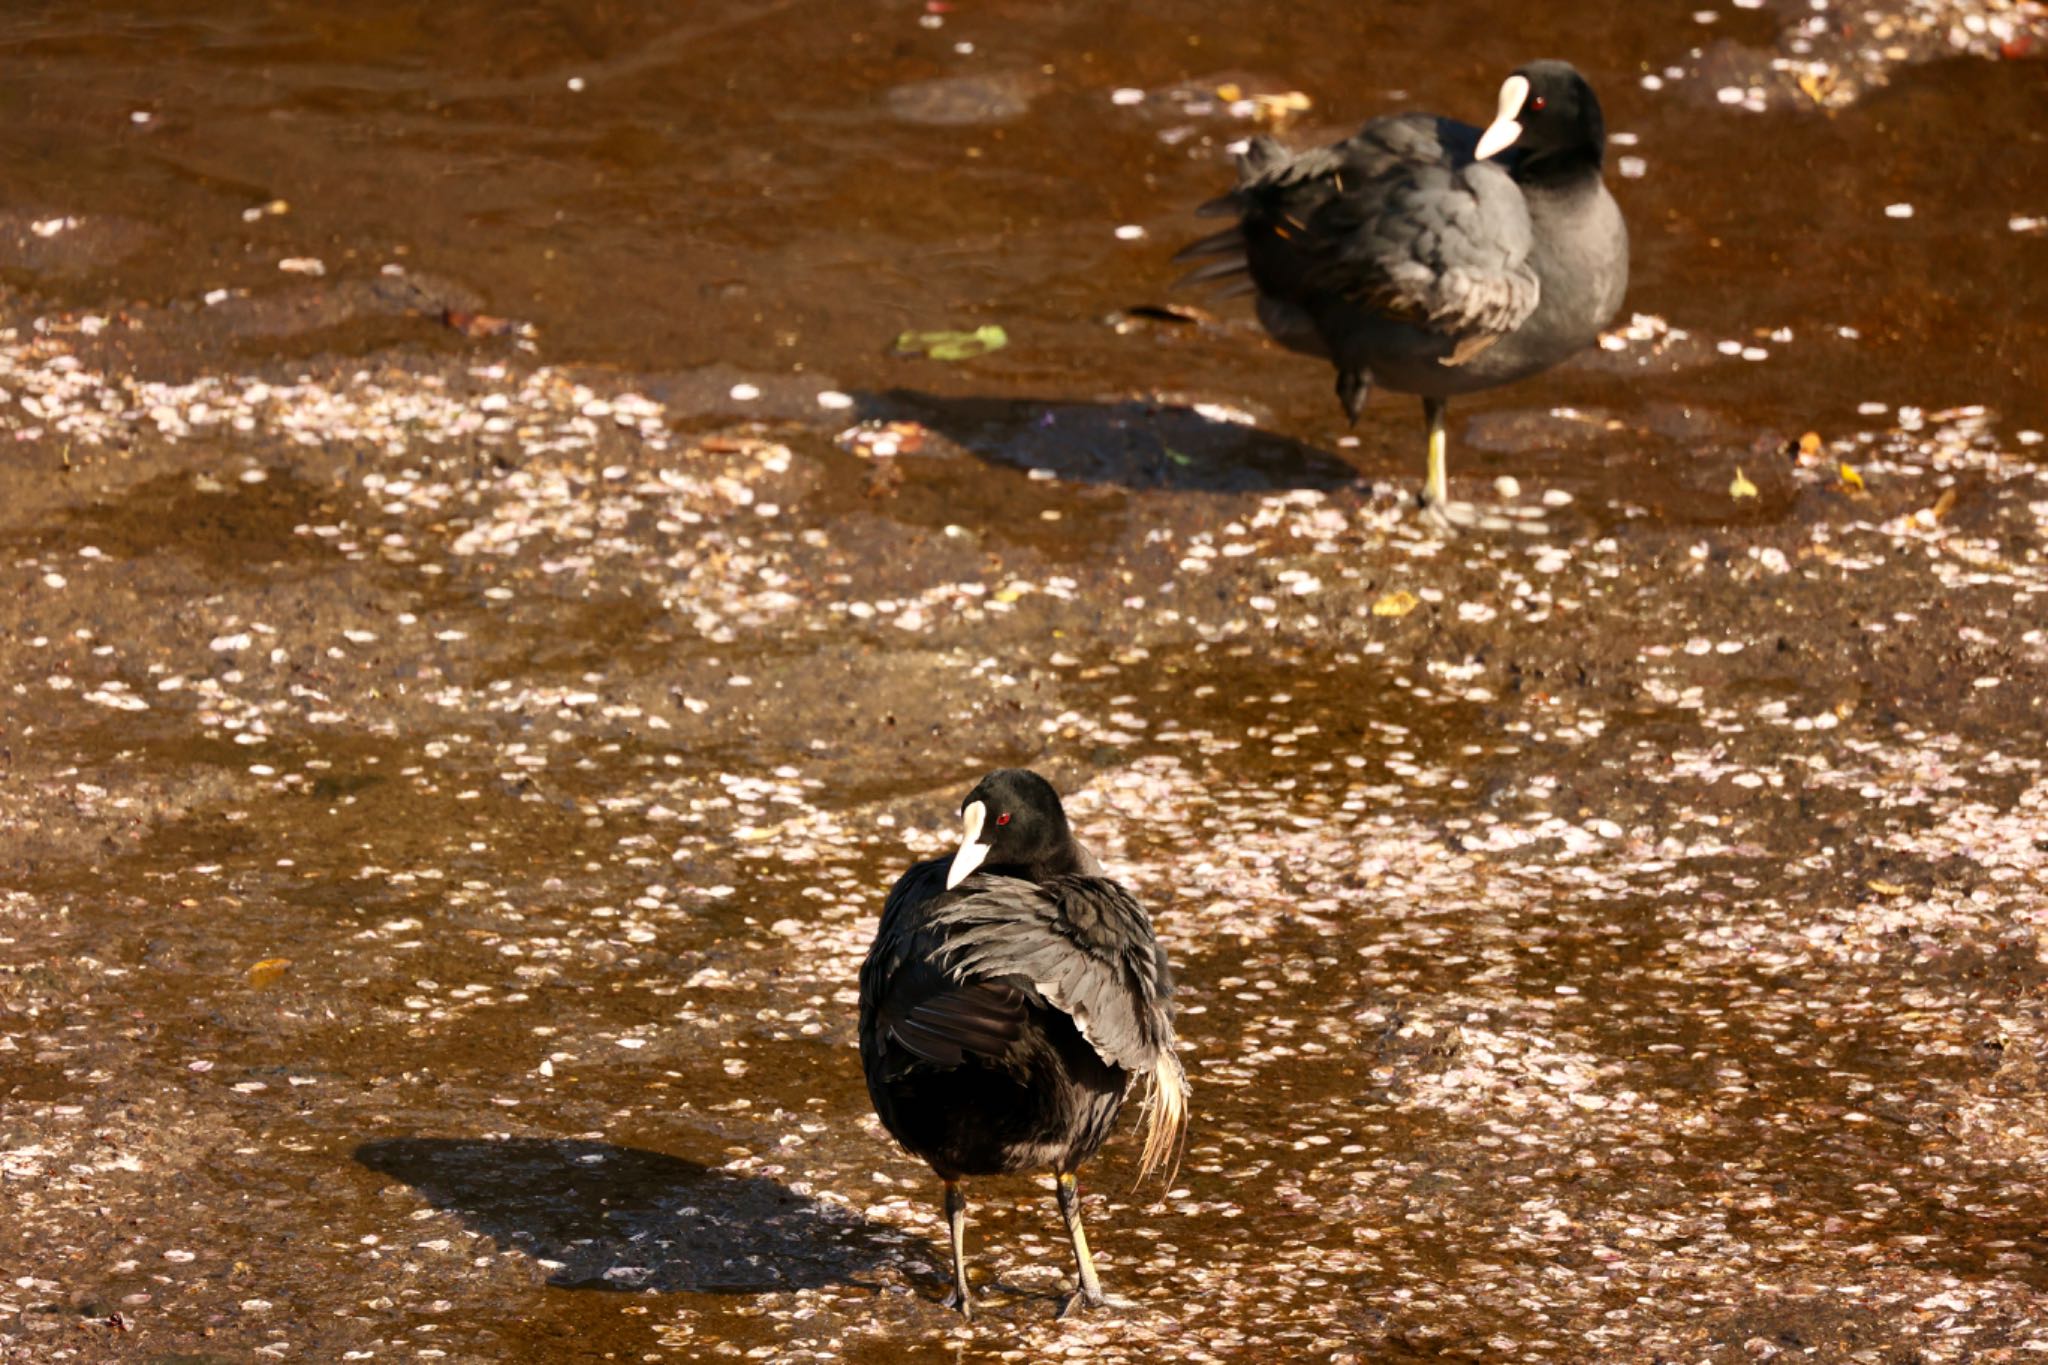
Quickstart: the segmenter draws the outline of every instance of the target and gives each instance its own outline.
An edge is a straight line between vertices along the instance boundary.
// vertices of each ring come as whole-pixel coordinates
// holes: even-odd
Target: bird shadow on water
[[[401,1138],[367,1142],[353,1152],[358,1164],[407,1185],[500,1246],[552,1264],[548,1284],[563,1288],[620,1292],[766,1293],[851,1283],[889,1258],[892,1250],[854,1212],[798,1194],[769,1178],[721,1172],[663,1153],[589,1140]]]
[[[1326,450],[1246,423],[1211,417],[1193,407],[1132,400],[1097,402],[978,396],[947,396],[899,388],[856,395],[857,412],[868,421],[915,421],[978,459],[1025,470],[1042,469],[1067,482],[1114,485],[1134,490],[1171,490],[1225,493],[1352,487],[1361,484],[1361,472]]]

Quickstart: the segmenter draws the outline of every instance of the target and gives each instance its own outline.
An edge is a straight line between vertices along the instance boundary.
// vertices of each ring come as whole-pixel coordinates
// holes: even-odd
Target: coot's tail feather
[[[1233,226],[1192,242],[1181,248],[1172,258],[1173,262],[1180,263],[1214,257],[1234,257],[1241,261],[1246,245],[1241,226]]]
[[[1147,1084],[1140,1115],[1143,1140],[1136,1183],[1141,1183],[1156,1171],[1163,1171],[1163,1181],[1170,1185],[1177,1171],[1183,1149],[1188,1118],[1187,1104],[1189,1089],[1184,1070],[1169,1036],[1161,1046]]]

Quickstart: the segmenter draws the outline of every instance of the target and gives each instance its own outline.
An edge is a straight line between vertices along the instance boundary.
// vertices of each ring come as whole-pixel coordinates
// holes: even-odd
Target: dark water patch
[[[892,114],[906,122],[944,127],[992,125],[1016,121],[1029,111],[1032,99],[1051,85],[1041,75],[1017,73],[992,73],[984,75],[940,77],[898,85],[887,92],[886,103]]]
[[[317,544],[294,532],[297,525],[334,516],[347,501],[285,473],[255,469],[259,482],[242,479],[244,460],[223,458],[217,471],[161,475],[122,490],[117,497],[91,503],[67,515],[32,542],[44,553],[74,551],[88,545],[118,559],[147,559],[161,551],[192,559],[209,574],[264,576],[287,564],[301,565],[319,555]]]

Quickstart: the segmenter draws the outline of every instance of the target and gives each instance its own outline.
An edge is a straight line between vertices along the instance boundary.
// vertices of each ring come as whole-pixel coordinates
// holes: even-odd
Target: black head
[[[1589,84],[1570,64],[1548,59],[1527,64],[1513,73],[1502,86],[1496,117],[1480,137],[1474,159],[1483,160],[1514,148],[1515,155],[1506,159],[1518,179],[1591,166],[1597,172],[1604,156],[1605,130],[1600,104]]]
[[[962,802],[963,841],[948,870],[947,884],[950,889],[981,866],[1023,871],[1034,880],[1071,869],[1077,857],[1070,829],[1057,792],[1045,779],[1026,769],[1001,769],[986,775]]]

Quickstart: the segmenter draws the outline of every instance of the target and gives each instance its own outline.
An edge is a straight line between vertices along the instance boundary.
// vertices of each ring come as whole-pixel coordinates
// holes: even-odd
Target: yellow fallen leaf
[[[1296,91],[1279,94],[1253,95],[1259,117],[1274,122],[1282,121],[1296,114],[1305,112],[1313,106],[1309,95]]]
[[[245,979],[252,989],[263,990],[275,984],[293,967],[291,960],[283,958],[267,958],[257,962],[246,970]]]
[[[1931,516],[1938,522],[1944,520],[1952,510],[1957,500],[1957,491],[1953,486],[1944,490],[1930,509]]]
[[[1022,592],[1013,588],[1006,588],[996,592],[993,596],[994,600],[1000,603],[1010,604],[1021,600]]]
[[[1798,445],[1798,454],[1803,459],[1810,459],[1819,453],[1822,445],[1822,439],[1816,431],[1808,431],[1799,438]]]
[[[1864,491],[1866,482],[1854,467],[1842,461],[1839,465],[1839,476],[1844,487],[1857,491]]]
[[[1759,497],[1759,490],[1746,476],[1740,467],[1737,467],[1734,478],[1729,488],[1730,496],[1735,499],[1754,498]]]
[[[1216,93],[1219,98],[1228,103],[1234,103],[1244,97],[1241,87],[1235,83],[1225,83],[1216,87]]]
[[[1402,617],[1413,611],[1419,604],[1419,600],[1411,593],[1404,589],[1384,594],[1373,603],[1371,610],[1373,615],[1387,617]]]
[[[1883,895],[1895,896],[1907,894],[1909,889],[1905,885],[1879,880],[1869,880],[1867,884],[1871,890]]]

